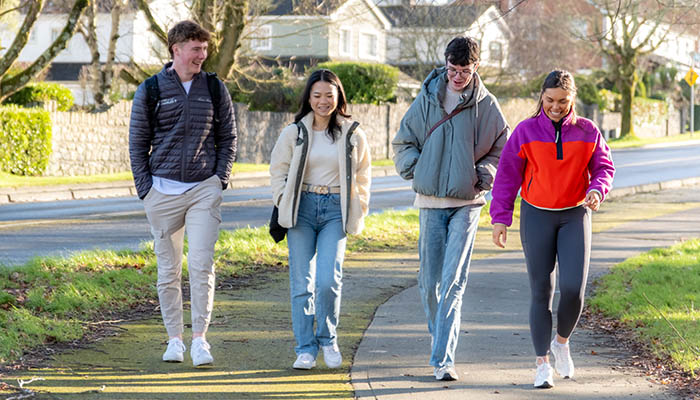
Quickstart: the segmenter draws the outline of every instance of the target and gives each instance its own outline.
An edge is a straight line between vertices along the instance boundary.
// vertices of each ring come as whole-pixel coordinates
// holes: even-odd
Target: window
[[[362,55],[370,57],[377,57],[378,52],[377,49],[377,44],[378,42],[376,34],[362,33],[361,36],[361,43]]]
[[[272,27],[269,25],[264,25],[259,27],[255,30],[254,35],[251,41],[251,48],[255,50],[272,50]]]
[[[38,39],[37,30],[36,26],[31,32],[29,38],[28,43],[31,44],[36,44]]]
[[[490,61],[500,63],[503,59],[503,55],[502,44],[494,41],[495,42],[490,42],[489,47],[489,51]]]
[[[350,55],[352,52],[352,31],[349,29],[341,29],[340,32],[339,44],[340,48],[340,53],[344,55]]]

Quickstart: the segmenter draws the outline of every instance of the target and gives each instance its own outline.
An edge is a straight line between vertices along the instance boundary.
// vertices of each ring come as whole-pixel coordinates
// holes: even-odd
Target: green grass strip
[[[609,140],[607,143],[611,149],[619,149],[640,147],[646,145],[668,143],[675,143],[690,140],[696,140],[700,139],[700,132],[692,134],[687,133],[678,135],[650,138],[642,138],[635,136],[629,136],[622,138]]]
[[[659,248],[629,259],[615,266],[611,273],[602,277],[590,303],[594,310],[602,312],[605,316],[617,319],[635,332],[638,340],[649,345],[653,352],[662,358],[669,357],[681,368],[685,371],[697,374],[700,370],[700,239],[693,239],[668,248]]]

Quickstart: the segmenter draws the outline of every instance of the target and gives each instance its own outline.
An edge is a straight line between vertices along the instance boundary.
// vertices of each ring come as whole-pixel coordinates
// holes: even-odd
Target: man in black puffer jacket
[[[236,131],[231,100],[224,83],[200,70],[206,57],[210,34],[195,22],[182,20],[168,32],[168,45],[173,61],[165,65],[162,71],[139,86],[134,97],[130,124],[129,147],[132,171],[139,198],[143,200],[147,217],[151,226],[158,266],[157,288],[163,320],[169,337],[168,346],[163,356],[164,361],[181,363],[184,359],[182,295],[181,282],[183,242],[186,228],[188,237],[188,268],[190,281],[191,303],[192,341],[190,353],[195,367],[214,362],[205,335],[211,318],[215,279],[213,258],[221,217],[222,191],[226,188],[236,151]]]

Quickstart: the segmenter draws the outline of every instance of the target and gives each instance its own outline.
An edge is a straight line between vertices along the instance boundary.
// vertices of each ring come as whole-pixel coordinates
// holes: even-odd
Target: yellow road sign
[[[691,67],[688,72],[684,78],[687,83],[692,87],[697,79],[698,77],[698,75]]]

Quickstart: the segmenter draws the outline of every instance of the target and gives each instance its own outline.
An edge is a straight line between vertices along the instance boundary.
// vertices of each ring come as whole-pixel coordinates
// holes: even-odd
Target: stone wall
[[[68,112],[50,111],[52,123],[52,151],[45,175],[52,176],[67,176],[86,175],[121,172],[130,170],[130,166],[128,150],[128,129],[131,106],[131,102],[123,102],[116,105],[106,112],[100,113]]]
[[[50,112],[53,124],[52,151],[46,173],[51,176],[84,175],[129,171],[128,136],[131,102],[123,102],[102,113],[62,112]],[[249,111],[246,105],[235,103],[234,108],[239,133],[238,146],[238,163],[269,163],[271,151],[282,129],[293,121],[293,114],[287,113]],[[408,102],[388,105],[348,105],[348,111],[361,125],[367,136],[373,160],[391,158],[391,140],[399,128],[400,122],[408,107]],[[536,106],[536,100],[513,98],[500,101],[501,108],[512,130],[522,120],[530,116]],[[643,130],[636,131],[639,136],[654,135],[658,136],[679,134],[680,128],[680,117],[677,109],[669,112],[670,118],[661,124],[650,124],[647,119]],[[619,114],[601,113],[579,106],[579,113],[592,119],[599,125],[607,138],[614,137],[615,130],[619,131]]]

